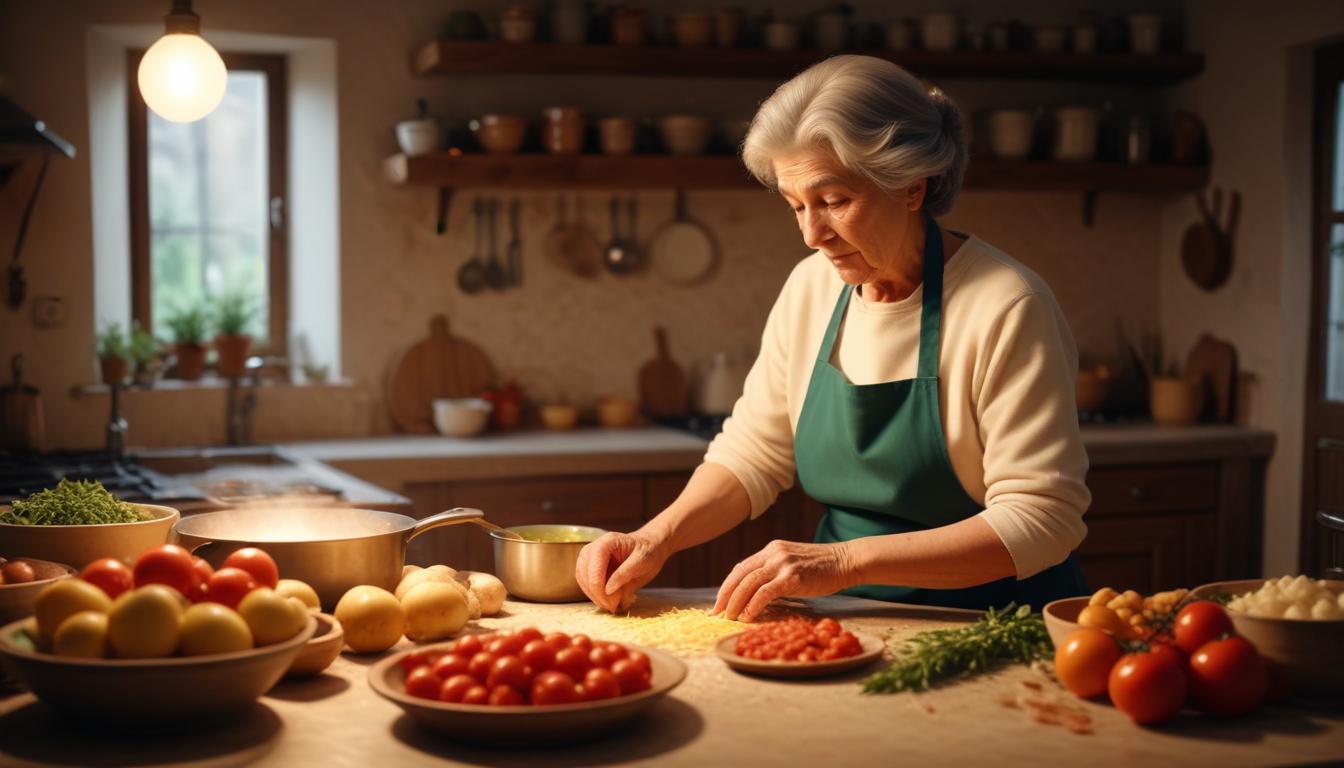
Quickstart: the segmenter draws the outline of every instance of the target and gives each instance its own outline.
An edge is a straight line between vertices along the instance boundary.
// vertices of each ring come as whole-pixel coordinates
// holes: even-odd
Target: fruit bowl
[[[255,700],[275,685],[316,630],[317,619],[310,615],[304,628],[294,637],[279,643],[236,652],[202,656],[137,659],[96,659],[58,656],[38,650],[29,629],[30,619],[19,620],[0,628],[0,654],[40,700],[68,716],[123,723],[178,722],[237,713],[250,707]]]
[[[29,582],[6,584],[0,584],[0,623],[5,623],[33,615],[37,596],[50,584],[72,577],[76,572],[73,567],[60,563],[26,558],[12,558],[11,561],[25,561],[33,567],[35,579]]]
[[[1068,635],[1079,627],[1077,620],[1083,609],[1089,604],[1090,596],[1075,597],[1059,599],[1046,604],[1042,612],[1044,621],[1051,640],[1056,647],[1061,646]]]
[[[685,679],[687,668],[684,663],[664,651],[623,643],[627,649],[640,651],[648,656],[652,668],[651,689],[601,701],[547,706],[496,706],[447,703],[412,696],[405,691],[405,672],[400,664],[409,653],[430,650],[437,646],[428,646],[401,652],[381,660],[370,669],[368,681],[375,692],[400,707],[420,725],[462,741],[502,745],[573,742],[612,732],[644,713]]]

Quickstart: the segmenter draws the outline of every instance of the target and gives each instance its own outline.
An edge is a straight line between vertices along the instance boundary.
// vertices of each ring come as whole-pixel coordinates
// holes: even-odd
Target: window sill
[[[157,392],[210,391],[226,391],[230,385],[230,380],[222,378],[209,376],[197,381],[186,381],[175,379],[162,379],[149,386],[130,384],[123,387],[123,392],[149,393]],[[353,389],[355,384],[354,380],[342,378],[321,382],[301,382],[295,383],[265,379],[257,385],[262,388],[317,389]],[[104,395],[110,392],[110,386],[99,383],[74,386],[71,390],[71,396],[77,399],[85,396]]]

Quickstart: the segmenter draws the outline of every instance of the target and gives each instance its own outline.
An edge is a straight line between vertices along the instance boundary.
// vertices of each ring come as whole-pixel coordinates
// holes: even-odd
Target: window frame
[[[254,345],[253,352],[260,355],[285,357],[288,347],[289,311],[289,262],[287,224],[289,202],[287,181],[288,155],[287,131],[288,115],[286,55],[280,54],[220,53],[228,71],[261,71],[267,75],[268,147],[268,220],[269,244],[268,283],[268,342],[264,345]],[[131,299],[132,318],[146,329],[153,329],[149,205],[148,108],[141,95],[135,75],[145,49],[130,49],[128,53],[128,160],[130,228]]]

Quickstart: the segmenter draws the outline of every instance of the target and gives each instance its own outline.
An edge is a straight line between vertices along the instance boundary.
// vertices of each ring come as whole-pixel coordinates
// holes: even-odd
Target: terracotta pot
[[[1156,377],[1150,380],[1150,407],[1153,421],[1163,424],[1187,424],[1195,422],[1200,414],[1202,403],[1202,392],[1198,382],[1176,377]]]
[[[180,380],[191,381],[199,380],[204,375],[206,354],[208,350],[207,345],[198,343],[178,343],[175,348],[175,352],[177,360],[177,375]]]
[[[241,378],[246,372],[245,364],[252,339],[248,334],[224,335],[215,337],[214,344],[218,355],[217,368],[219,375],[225,378]]]
[[[542,111],[544,120],[543,129],[543,143],[549,153],[559,155],[576,155],[582,151],[584,126],[582,112],[576,107],[549,107]]]
[[[101,379],[105,385],[123,384],[128,374],[129,367],[127,359],[119,357],[100,358]]]

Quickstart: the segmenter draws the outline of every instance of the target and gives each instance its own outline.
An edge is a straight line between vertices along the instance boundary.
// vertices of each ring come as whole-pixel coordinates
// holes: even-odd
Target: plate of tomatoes
[[[764,623],[757,627],[725,637],[715,646],[715,654],[733,669],[749,674],[783,678],[803,678],[830,675],[866,666],[882,656],[885,646],[882,640],[874,636],[844,629],[834,618],[824,618],[816,621],[797,617]]]
[[[643,713],[684,680],[688,667],[670,654],[646,647],[594,640],[583,634],[544,633],[532,626],[516,630],[463,636],[453,641],[400,652],[378,662],[369,671],[369,684],[376,693],[400,707],[422,726],[464,741],[499,744],[577,741],[611,732]]]

